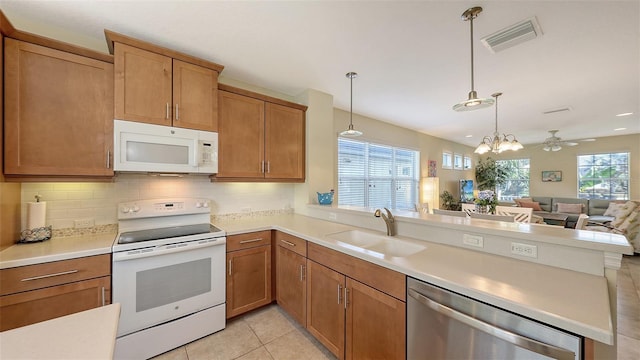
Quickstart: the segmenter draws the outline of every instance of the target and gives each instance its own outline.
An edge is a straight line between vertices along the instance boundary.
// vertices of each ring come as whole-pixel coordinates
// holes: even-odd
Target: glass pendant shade
[[[495,115],[495,130],[492,137],[488,136],[484,137],[479,145],[475,150],[474,153],[480,154],[484,154],[490,151],[494,153],[500,153],[506,151],[516,151],[524,148],[522,144],[517,140],[513,134],[503,134],[501,137],[498,131],[498,124],[497,119],[498,105],[497,98],[503,93],[495,93],[491,96],[495,98],[495,106],[496,110]],[[543,150],[548,151],[558,151],[551,148],[548,150],[546,146]]]
[[[342,131],[339,136],[348,137],[354,137],[361,136],[363,133],[360,131],[354,129],[352,118],[353,116],[353,79],[357,77],[357,73],[353,72],[346,73],[346,77],[350,79],[351,86],[350,87],[350,122],[347,130]]]

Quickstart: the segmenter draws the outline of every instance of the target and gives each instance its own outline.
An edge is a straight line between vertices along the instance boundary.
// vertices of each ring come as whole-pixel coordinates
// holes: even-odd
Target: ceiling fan
[[[549,130],[548,132],[552,135],[545,139],[543,145],[544,145],[543,150],[546,151],[558,151],[562,149],[562,146],[575,146],[579,144],[576,142],[564,141],[559,137],[555,134],[560,130]]]

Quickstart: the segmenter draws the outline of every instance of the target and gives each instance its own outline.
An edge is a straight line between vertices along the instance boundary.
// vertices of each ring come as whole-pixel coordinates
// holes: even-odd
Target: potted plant
[[[496,187],[505,183],[508,176],[507,169],[499,164],[489,156],[484,162],[481,158],[476,166],[475,173],[477,184],[477,190],[492,190],[495,194],[496,190]]]
[[[478,192],[478,197],[473,201],[476,205],[476,211],[479,213],[489,213],[494,214],[497,204],[498,206],[498,201],[494,191],[490,190],[482,190]]]
[[[445,190],[440,196],[442,203],[441,207],[445,210],[458,210],[459,205],[456,201],[455,197],[449,192]]]

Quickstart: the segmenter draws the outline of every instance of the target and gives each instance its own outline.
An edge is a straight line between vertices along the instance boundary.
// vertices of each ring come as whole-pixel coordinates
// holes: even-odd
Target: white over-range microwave
[[[119,120],[114,120],[114,171],[127,172],[186,173],[215,174],[218,170],[218,133],[203,131]]]

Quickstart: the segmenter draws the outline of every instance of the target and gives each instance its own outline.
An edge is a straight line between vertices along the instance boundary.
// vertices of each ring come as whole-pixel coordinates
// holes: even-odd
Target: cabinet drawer
[[[75,282],[67,284],[29,291],[0,297],[0,332],[15,328],[79,312],[106,305],[111,303],[110,276],[105,276],[99,278]]]
[[[110,275],[111,269],[111,254],[100,255],[26,266],[19,267],[0,270],[0,295],[4,295],[63,284]]]
[[[297,237],[278,231],[277,230],[276,235],[276,244],[290,250],[295,252],[305,257],[307,256],[307,241]]]
[[[349,277],[390,295],[402,301],[406,301],[406,276],[403,274],[366,261],[313,243],[308,243],[308,258],[337,271]]]
[[[227,236],[227,252],[238,250],[242,249],[251,248],[264,245],[270,245],[271,241],[271,230],[265,230],[267,231],[254,232],[242,234]]]

